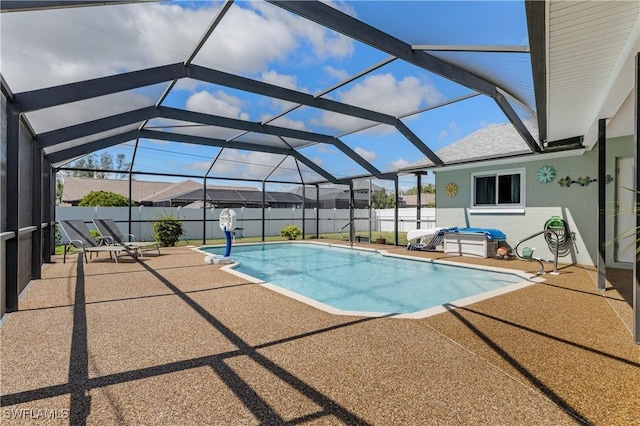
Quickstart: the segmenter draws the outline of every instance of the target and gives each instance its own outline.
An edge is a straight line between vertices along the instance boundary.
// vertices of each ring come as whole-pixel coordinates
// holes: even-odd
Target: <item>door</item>
[[[617,172],[616,181],[616,199],[618,208],[616,214],[616,242],[615,259],[619,262],[633,262],[635,249],[635,232],[631,232],[636,226],[636,219],[633,208],[635,199],[634,184],[634,175],[633,171],[634,161],[633,157],[616,158],[616,168]]]

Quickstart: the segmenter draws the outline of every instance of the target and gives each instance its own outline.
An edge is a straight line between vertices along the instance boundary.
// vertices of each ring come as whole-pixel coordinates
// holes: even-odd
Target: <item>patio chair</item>
[[[113,219],[94,219],[93,222],[104,241],[109,244],[122,245],[134,250],[143,257],[142,248],[156,248],[160,255],[160,249],[159,251],[160,244],[156,241],[136,241],[134,234],[122,234]],[[126,241],[125,235],[131,237],[132,241]]]
[[[63,263],[66,263],[66,255],[70,247],[73,246],[83,252],[86,264],[88,263],[87,252],[89,252],[91,257],[93,253],[108,252],[111,258],[115,258],[116,263],[118,263],[118,253],[125,251],[130,254],[131,253],[128,247],[120,245],[107,245],[97,240],[92,236],[88,227],[83,220],[62,220],[58,222],[61,228],[68,240],[64,245]]]
[[[410,231],[407,234],[408,243],[407,246],[407,250],[435,250],[437,246],[441,245],[445,235],[450,228],[430,228],[428,229],[418,229]],[[416,240],[416,242],[412,244],[412,240]]]

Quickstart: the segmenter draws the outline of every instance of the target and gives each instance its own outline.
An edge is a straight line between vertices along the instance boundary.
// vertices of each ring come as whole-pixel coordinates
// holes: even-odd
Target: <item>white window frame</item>
[[[517,169],[513,169],[484,172],[480,172],[472,173],[470,179],[471,180],[470,185],[471,190],[470,193],[470,213],[474,214],[491,213],[524,213],[526,204],[525,202],[526,198],[525,183],[526,179],[525,170],[524,168],[519,168]],[[496,199],[498,195],[499,176],[510,175],[514,175],[519,173],[520,177],[520,203],[514,204],[475,205],[476,192],[475,183],[477,177],[496,177]]]

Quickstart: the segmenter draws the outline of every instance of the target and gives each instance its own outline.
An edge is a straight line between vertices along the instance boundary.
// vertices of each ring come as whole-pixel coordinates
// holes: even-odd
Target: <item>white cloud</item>
[[[221,90],[219,90],[214,93],[203,91],[197,92],[191,95],[185,102],[185,107],[187,110],[199,112],[244,120],[249,120],[249,115],[242,111],[242,101],[238,98],[230,95]]]
[[[345,80],[349,75],[349,74],[346,70],[342,69],[337,69],[331,66],[327,66],[323,67],[324,72],[327,74],[331,77],[339,81]]]
[[[353,148],[355,152],[367,161],[370,162],[374,161],[377,157],[377,155],[374,151],[370,151],[366,150],[365,149],[360,147]]]
[[[407,167],[410,163],[407,161],[401,158],[391,162],[390,165],[390,170],[398,170],[402,168]]]
[[[446,130],[441,130],[438,135],[437,138],[439,140],[443,140],[448,136],[449,132]]]
[[[307,130],[304,122],[300,120],[295,120],[285,116],[283,116],[269,123],[269,125],[277,126],[282,127],[299,130]],[[269,119],[271,117],[266,115],[261,118],[262,121]]]
[[[396,116],[419,109],[425,103],[429,105],[439,102],[444,96],[433,86],[414,77],[405,77],[401,80],[397,80],[391,73],[385,73],[368,77],[348,90],[338,93],[337,98],[341,102]],[[324,111],[319,121],[325,126],[341,131],[351,131],[366,125],[369,121]]]

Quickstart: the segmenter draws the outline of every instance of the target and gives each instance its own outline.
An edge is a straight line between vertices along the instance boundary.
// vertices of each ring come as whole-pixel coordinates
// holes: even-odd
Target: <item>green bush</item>
[[[179,239],[184,233],[183,225],[179,218],[170,214],[162,215],[157,216],[157,220],[152,224],[155,240],[160,242],[161,246],[174,246]]]
[[[286,237],[290,240],[294,240],[298,238],[302,233],[302,232],[297,226],[293,225],[286,225],[281,231],[281,236]]]
[[[83,197],[83,199],[79,202],[78,206],[93,206],[112,207],[116,207],[129,206],[129,199],[120,194],[115,193],[111,192],[101,191],[92,191]],[[133,203],[130,205],[134,205]]]

